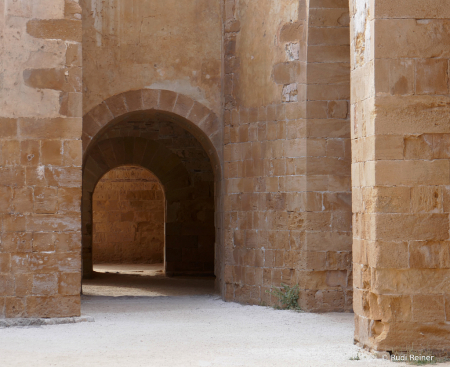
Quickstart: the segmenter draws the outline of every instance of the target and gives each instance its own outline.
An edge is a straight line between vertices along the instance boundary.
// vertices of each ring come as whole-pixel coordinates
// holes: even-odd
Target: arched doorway
[[[164,271],[165,251],[165,200],[163,188],[156,176],[144,168],[137,166],[121,166],[110,171],[101,178],[96,187],[93,196],[93,228],[92,255],[94,268],[107,268],[111,265],[132,267],[150,265],[162,272]]]
[[[94,238],[93,223],[93,204],[95,200],[95,190],[99,181],[107,172],[123,166],[139,166],[152,172],[164,188],[166,202],[165,227],[165,271],[168,276],[179,275],[207,275],[220,274],[220,263],[215,262],[215,251],[218,247],[220,226],[220,186],[221,168],[218,162],[218,154],[210,138],[205,133],[205,129],[214,136],[215,118],[206,110],[201,118],[198,107],[196,113],[194,101],[184,114],[201,122],[196,124],[181,115],[164,110],[163,92],[153,108],[145,108],[141,105],[139,109],[111,116],[111,111],[118,107],[117,96],[109,102],[111,109],[105,103],[99,106],[97,111],[91,111],[84,119],[85,127],[85,150],[83,168],[83,197],[82,201],[83,245],[83,271],[85,279],[92,275]],[[176,98],[186,104],[186,100],[175,94]],[[100,113],[102,109],[111,120]],[[124,103],[128,110],[132,103]],[[143,92],[139,91],[142,104]],[[176,104],[169,109],[176,110]],[[123,102],[127,95],[121,97]]]

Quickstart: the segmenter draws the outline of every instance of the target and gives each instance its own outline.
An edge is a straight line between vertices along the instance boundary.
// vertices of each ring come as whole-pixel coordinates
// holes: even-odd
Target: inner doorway
[[[94,271],[106,269],[108,265],[116,265],[123,269],[141,267],[163,273],[164,269],[165,231],[165,201],[163,189],[156,176],[146,169],[136,166],[123,166],[114,169],[105,174],[96,186],[93,197],[93,246],[92,250]]]
[[[166,202],[163,187],[156,176],[147,169],[137,166],[121,166],[111,170],[100,179],[95,188],[92,201],[93,225],[92,255],[94,276],[92,280],[85,280],[83,286],[84,294],[89,296],[173,296],[214,293],[214,279],[210,277],[184,277],[166,278],[165,273],[165,246]]]
[[[184,295],[186,288],[199,290],[205,295],[205,287],[214,292],[214,268],[216,236],[215,215],[215,183],[214,168],[207,152],[199,140],[187,129],[183,128],[181,118],[161,112],[151,110],[137,113],[130,113],[110,122],[96,137],[85,154],[83,173],[82,221],[83,225],[83,295],[121,296],[154,295],[160,289],[160,294],[169,295],[177,287]],[[183,278],[190,278],[185,287],[181,285]],[[94,286],[102,287],[93,292],[89,288]]]

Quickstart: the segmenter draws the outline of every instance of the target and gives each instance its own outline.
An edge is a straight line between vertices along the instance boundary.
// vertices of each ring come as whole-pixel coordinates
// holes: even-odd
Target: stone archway
[[[218,118],[209,109],[185,96],[170,91],[140,90],[125,93],[112,97],[99,105],[85,115],[83,123],[83,190],[82,213],[83,243],[83,268],[85,276],[90,276],[92,269],[92,194],[99,179],[109,170],[122,165],[138,165],[148,169],[157,176],[165,190],[167,203],[166,246],[166,270],[167,274],[194,273],[215,273],[220,284],[222,266],[220,262],[221,222],[221,182],[222,176],[220,158],[221,154],[222,134]],[[177,134],[183,136],[179,143],[175,142]]]
[[[215,170],[219,169],[220,165],[220,158],[223,148],[223,138],[221,126],[218,118],[215,113],[205,106],[185,95],[166,90],[142,89],[122,93],[109,98],[93,108],[83,116],[83,132],[82,136],[83,144],[83,153],[87,151],[92,143],[102,130],[111,124],[118,123],[121,119],[125,118],[127,114],[150,110],[164,112],[172,115],[172,121],[178,124],[185,129],[193,134],[205,149],[213,162]]]

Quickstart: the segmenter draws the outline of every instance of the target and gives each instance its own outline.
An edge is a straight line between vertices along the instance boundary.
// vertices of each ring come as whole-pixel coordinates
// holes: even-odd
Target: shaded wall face
[[[307,141],[306,166],[307,193],[306,206],[305,246],[302,253],[300,280],[304,292],[301,305],[310,311],[352,311],[352,227],[350,117],[349,109],[350,83],[349,11],[348,0],[330,2],[310,1],[308,16],[306,91],[306,137]]]
[[[163,190],[156,177],[147,170],[137,167],[120,167],[108,172],[98,183],[93,194],[93,263],[151,264],[164,262],[165,220],[165,202]]]
[[[412,344],[415,349],[448,349],[450,342],[449,314],[450,294],[448,278],[450,272],[449,251],[449,228],[450,140],[449,107],[450,11],[446,2],[400,1],[387,3],[385,1],[351,1],[352,19],[352,117],[354,232],[355,339],[364,345],[381,350],[408,350]]]
[[[225,138],[224,155],[225,201],[224,207],[226,299],[257,304],[263,301],[269,303],[274,302],[266,292],[271,286],[279,287],[281,283],[296,284],[296,271],[302,243],[302,237],[297,222],[302,220],[298,215],[301,198],[299,192],[305,190],[301,183],[304,166],[300,157],[304,156],[306,140],[295,140],[302,132],[298,121],[304,108],[297,86],[286,92],[284,85],[294,84],[300,81],[301,68],[305,61],[300,59],[300,50],[306,48],[301,25],[294,30],[292,56],[286,42],[280,35],[282,25],[299,21],[299,1],[287,1],[225,1],[225,8]],[[285,65],[291,58],[296,59],[292,66]]]
[[[80,255],[81,139],[81,20],[80,9],[74,1],[51,0],[43,2],[0,0],[1,73],[0,80],[0,198],[1,243],[0,248],[0,317],[55,317],[80,316],[80,292],[81,270]]]
[[[85,88],[83,101],[84,113],[88,112],[93,107],[110,97],[126,91],[147,88],[171,90],[186,95],[210,108],[218,115],[221,111],[221,78],[222,58],[221,43],[222,37],[221,0],[80,0],[83,10],[83,83]]]
[[[271,287],[279,287],[281,283],[301,285],[301,305],[304,309],[326,311],[351,309],[351,222],[349,122],[348,113],[349,83],[349,53],[348,8],[344,1],[320,3],[311,5],[306,1],[231,1],[225,1],[225,121],[224,172],[226,183],[225,212],[225,234],[227,299],[253,303],[274,302],[265,291]]]

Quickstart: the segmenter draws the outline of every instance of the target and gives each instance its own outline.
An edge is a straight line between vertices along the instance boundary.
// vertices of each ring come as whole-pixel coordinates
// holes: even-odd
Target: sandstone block
[[[33,188],[29,187],[17,187],[13,189],[12,207],[13,213],[31,213],[33,210]]]
[[[75,317],[80,316],[80,295],[74,296],[66,296],[44,297],[27,297],[27,317]]]
[[[450,42],[448,39],[448,19],[433,19],[422,21],[414,19],[375,19],[375,26],[378,30],[375,35],[375,52],[378,58],[415,58],[419,57],[426,58],[432,58],[438,55],[442,58],[448,58],[450,55],[449,48]],[[445,39],[447,42],[441,42],[440,39]]]
[[[11,207],[12,197],[12,192],[13,192],[11,187],[0,186],[0,213],[10,213],[12,209]]]
[[[59,90],[65,92],[81,92],[81,68],[70,68],[68,69],[28,69],[23,72],[24,81],[27,86],[38,89],[48,89]]]
[[[416,61],[416,94],[448,94],[448,60],[444,59],[425,59]]]
[[[448,232],[449,228],[448,215],[442,214],[417,214],[413,215],[397,214],[377,214],[375,220],[377,238],[381,240],[393,241],[404,240],[445,240],[449,237]]]
[[[41,143],[41,164],[46,165],[62,166],[63,157],[62,141],[58,140],[46,140]]]
[[[28,296],[32,294],[33,282],[34,275],[31,273],[16,273],[15,275],[14,273],[15,283],[15,295],[18,297],[23,297]]]
[[[32,252],[32,234],[23,232],[24,233],[4,233],[2,237],[2,241],[1,246],[2,252],[12,252],[10,253],[19,252]]]
[[[81,136],[81,130],[82,128],[81,119],[77,118],[66,118],[40,119],[24,118],[19,120],[20,137],[27,139],[79,139]]]
[[[64,273],[60,274],[58,281],[58,294],[62,295],[66,295],[75,296],[80,294],[81,288],[80,290],[81,282],[81,275],[78,271],[78,273]]]
[[[159,108],[164,111],[172,111],[175,105],[178,95],[178,94],[171,91],[165,90],[164,90],[160,92],[159,101]]]
[[[443,195],[442,188],[435,186],[418,186],[412,188],[411,192],[412,206],[411,208],[414,213],[428,212],[431,213],[439,213],[443,212]]]
[[[293,62],[287,62],[283,63],[275,64],[273,70],[273,74],[272,76],[275,82],[275,83],[284,85],[302,81],[301,74],[302,67],[300,62],[296,62],[292,61]],[[304,82],[304,76],[303,79]]]
[[[57,274],[35,274],[33,278],[32,295],[54,295],[58,293]]]
[[[345,7],[341,8],[329,8],[325,9],[315,8],[311,8],[310,12],[310,16],[309,23],[310,27],[348,27],[350,22],[348,9]]]
[[[441,242],[437,241],[411,241],[409,248],[410,253],[409,260],[410,267],[413,268],[429,269],[436,268],[448,268],[450,265],[450,260],[449,247],[448,242],[444,241]]]
[[[346,119],[348,115],[348,102],[346,101],[331,101],[329,102],[328,103],[327,114],[329,118],[340,119]]]
[[[143,103],[141,90],[132,90],[134,91],[130,91],[123,94],[124,99],[129,111],[138,111],[142,110],[143,106]]]
[[[37,140],[25,140],[20,142],[20,159],[21,165],[31,166],[35,166],[39,165],[40,159],[40,142]]]
[[[62,92],[60,98],[60,102],[61,106],[60,110],[60,114],[69,117],[82,117],[82,93],[76,93]]]
[[[79,20],[51,19],[53,20],[30,20],[27,24],[27,33],[34,37],[38,38],[51,39],[60,39],[70,41],[81,42],[82,36],[81,21]]]
[[[82,140],[66,140],[63,144],[64,154],[62,157],[64,166],[73,166],[80,167],[82,163]]]
[[[444,96],[416,95],[414,96],[399,96],[377,97],[375,106],[377,119],[376,126],[376,134],[417,135],[428,133],[450,133],[450,126],[447,120],[450,108],[449,97]],[[433,125],[428,122],[433,120]]]
[[[27,215],[21,214],[12,214],[10,215],[6,215],[4,216],[3,225],[3,230],[6,232],[25,232],[26,230],[26,225]]]
[[[73,0],[65,0],[64,15],[67,19],[81,19],[81,15],[82,9],[78,2]]]
[[[14,166],[19,164],[20,160],[20,142],[12,140],[7,140],[9,141],[5,141],[2,143],[1,152],[1,158],[2,166]]]
[[[17,135],[17,119],[0,117],[0,138],[4,139],[7,138],[15,138]]]
[[[5,300],[5,316],[8,318],[18,318],[27,317],[26,308],[26,302],[25,298],[10,297],[6,297]]]
[[[445,316],[444,297],[440,295],[428,295],[425,294],[421,295],[414,295],[412,298],[412,315],[415,322],[419,322],[426,323],[433,322],[437,323],[445,321]]]
[[[425,185],[445,185],[449,183],[450,179],[450,169],[449,162],[445,160],[426,161],[406,160],[404,161],[377,161],[375,164],[376,177],[375,175],[376,184],[381,186],[382,185],[406,185],[411,186],[420,184]]]
[[[375,87],[376,93],[385,93],[393,95],[409,95],[414,94],[414,84],[415,78],[414,71],[415,69],[414,60],[377,59],[374,64],[376,69],[375,77]]]
[[[362,193],[362,199],[364,203],[365,210],[369,213],[409,213],[410,209],[411,189],[408,187],[387,187],[379,186],[381,187],[369,188],[363,188]]]
[[[45,214],[56,213],[57,209],[58,199],[57,188],[53,187],[37,187],[34,191],[34,213],[41,214]]]
[[[342,45],[346,46],[350,44],[349,29],[345,27],[336,28],[330,27],[314,27],[309,29],[309,45],[330,45],[337,46]]]
[[[82,48],[80,44],[69,43],[67,46],[66,57],[66,65],[69,66],[75,66],[80,67],[82,63]]]
[[[449,18],[450,14],[449,10],[446,6],[445,0],[430,1],[425,3],[420,0],[403,0],[394,2],[390,2],[385,0],[386,1],[380,1],[375,8],[375,17],[380,18],[407,18],[426,19],[445,18]]]
[[[293,42],[302,39],[304,30],[304,24],[301,22],[297,22],[295,23],[290,23],[283,25],[280,35],[280,41],[283,42]]]
[[[0,273],[8,274],[11,270],[11,254],[7,253],[0,253]]]
[[[446,269],[378,269],[374,274],[372,285],[373,292],[380,294],[401,294],[406,295],[411,294],[422,295],[441,295],[448,292],[448,287],[444,280],[449,274],[450,270]]]
[[[372,241],[367,241],[367,254],[369,266],[373,268],[391,268],[400,269],[409,267],[409,250],[407,242],[394,242]]]
[[[13,296],[14,294],[14,279],[12,275],[10,274],[0,274],[0,296],[4,297],[7,296]]]
[[[309,65],[307,70],[308,82],[325,84],[334,83],[338,84],[339,83],[348,82],[350,74],[350,63],[314,63]]]

